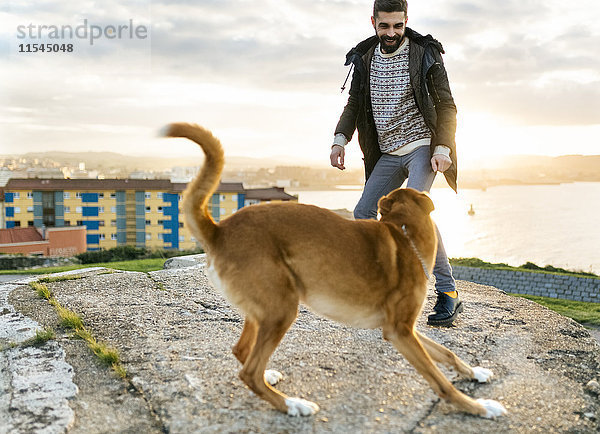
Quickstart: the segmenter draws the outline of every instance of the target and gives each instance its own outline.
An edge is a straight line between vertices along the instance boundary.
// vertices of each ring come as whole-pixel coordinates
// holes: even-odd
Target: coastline
[[[459,189],[472,190],[485,190],[488,188],[503,186],[534,186],[549,185],[547,186],[557,185],[583,183],[600,183],[600,181],[580,180],[550,181],[541,181],[537,182],[531,181],[507,180],[477,181],[471,181],[467,180],[459,183]],[[318,185],[286,187],[286,191],[293,195],[294,192],[317,191],[355,191],[363,189],[363,185],[349,184],[337,184],[333,185],[327,184],[316,184]],[[432,188],[451,188],[442,180],[436,178]]]

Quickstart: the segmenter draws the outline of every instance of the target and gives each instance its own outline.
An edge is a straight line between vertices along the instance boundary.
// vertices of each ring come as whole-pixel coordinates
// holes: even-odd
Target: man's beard
[[[404,40],[404,34],[400,35],[396,35],[392,38],[385,36],[379,37],[381,50],[384,53],[389,54],[395,52],[400,46]],[[394,43],[389,43],[392,42]]]

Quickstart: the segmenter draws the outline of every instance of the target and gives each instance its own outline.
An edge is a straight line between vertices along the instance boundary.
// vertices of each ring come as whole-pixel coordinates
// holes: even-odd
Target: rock
[[[75,415],[67,402],[77,394],[77,387],[73,380],[74,373],[72,367],[65,360],[65,352],[56,341],[51,340],[40,346],[28,346],[22,344],[28,339],[32,338],[41,327],[37,322],[15,311],[14,307],[8,303],[8,296],[19,285],[11,283],[0,285],[0,308],[3,314],[0,318],[0,389],[0,432],[62,432],[73,423]]]
[[[170,258],[163,264],[163,269],[177,269],[204,265],[206,262],[206,254],[200,254],[196,255],[192,255],[177,257]]]
[[[585,389],[587,391],[596,395],[600,395],[600,384],[595,380],[591,380],[586,384]]]
[[[355,329],[321,318],[301,306],[297,319],[272,356],[267,368],[282,371],[283,379],[276,387],[286,394],[316,402],[322,410],[314,417],[292,419],[250,393],[238,377],[240,365],[231,352],[243,326],[243,318],[211,287],[201,266],[142,273],[87,274],[85,278],[49,284],[58,301],[79,314],[98,340],[118,349],[130,379],[122,381],[105,368],[105,382],[87,384],[95,379],[74,375],[80,390],[79,399],[91,404],[75,406],[75,433],[98,432],[99,426],[107,426],[107,416],[119,421],[111,425],[115,431],[134,432],[416,432],[455,432],[459,426],[461,433],[598,432],[600,425],[595,416],[600,410],[599,399],[581,387],[600,371],[600,345],[580,325],[528,300],[510,296],[492,287],[461,281],[456,282],[466,308],[452,329],[427,327],[426,318],[436,300],[432,284],[429,289],[427,302],[416,326],[421,333],[446,346],[471,365],[490,369],[495,373],[492,382],[481,384],[459,378],[449,370],[441,369],[458,388],[475,399],[495,399],[508,408],[509,414],[494,421],[466,415],[437,397],[427,383],[394,347],[383,340],[381,330]],[[12,294],[14,308],[45,325],[44,308],[53,313],[51,306],[38,300],[30,288],[23,286]],[[134,396],[146,402],[146,426],[139,426],[143,409],[140,405],[132,414],[132,400],[104,400],[100,411],[94,396],[104,394],[113,397],[112,389],[121,389],[123,396]],[[88,350],[90,367],[98,363]],[[81,395],[90,388],[90,396]]]

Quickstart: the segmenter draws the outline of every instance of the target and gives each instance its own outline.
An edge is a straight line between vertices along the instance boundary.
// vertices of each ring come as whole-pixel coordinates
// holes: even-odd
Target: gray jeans
[[[407,187],[422,191],[430,192],[436,173],[432,171],[429,146],[423,146],[406,155],[400,156],[383,154],[377,163],[366,184],[361,197],[354,211],[354,218],[359,219],[377,219],[377,202],[383,196],[402,185],[408,177]],[[452,275],[452,270],[438,229],[436,224],[436,230],[438,242],[436,258],[433,272],[436,278],[435,287],[437,292],[446,292],[455,290],[455,281]]]

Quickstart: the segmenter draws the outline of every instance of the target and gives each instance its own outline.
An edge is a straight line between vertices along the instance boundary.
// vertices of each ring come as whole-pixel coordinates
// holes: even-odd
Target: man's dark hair
[[[403,12],[407,14],[407,0],[375,0],[373,10],[373,17],[377,18],[379,12]]]

